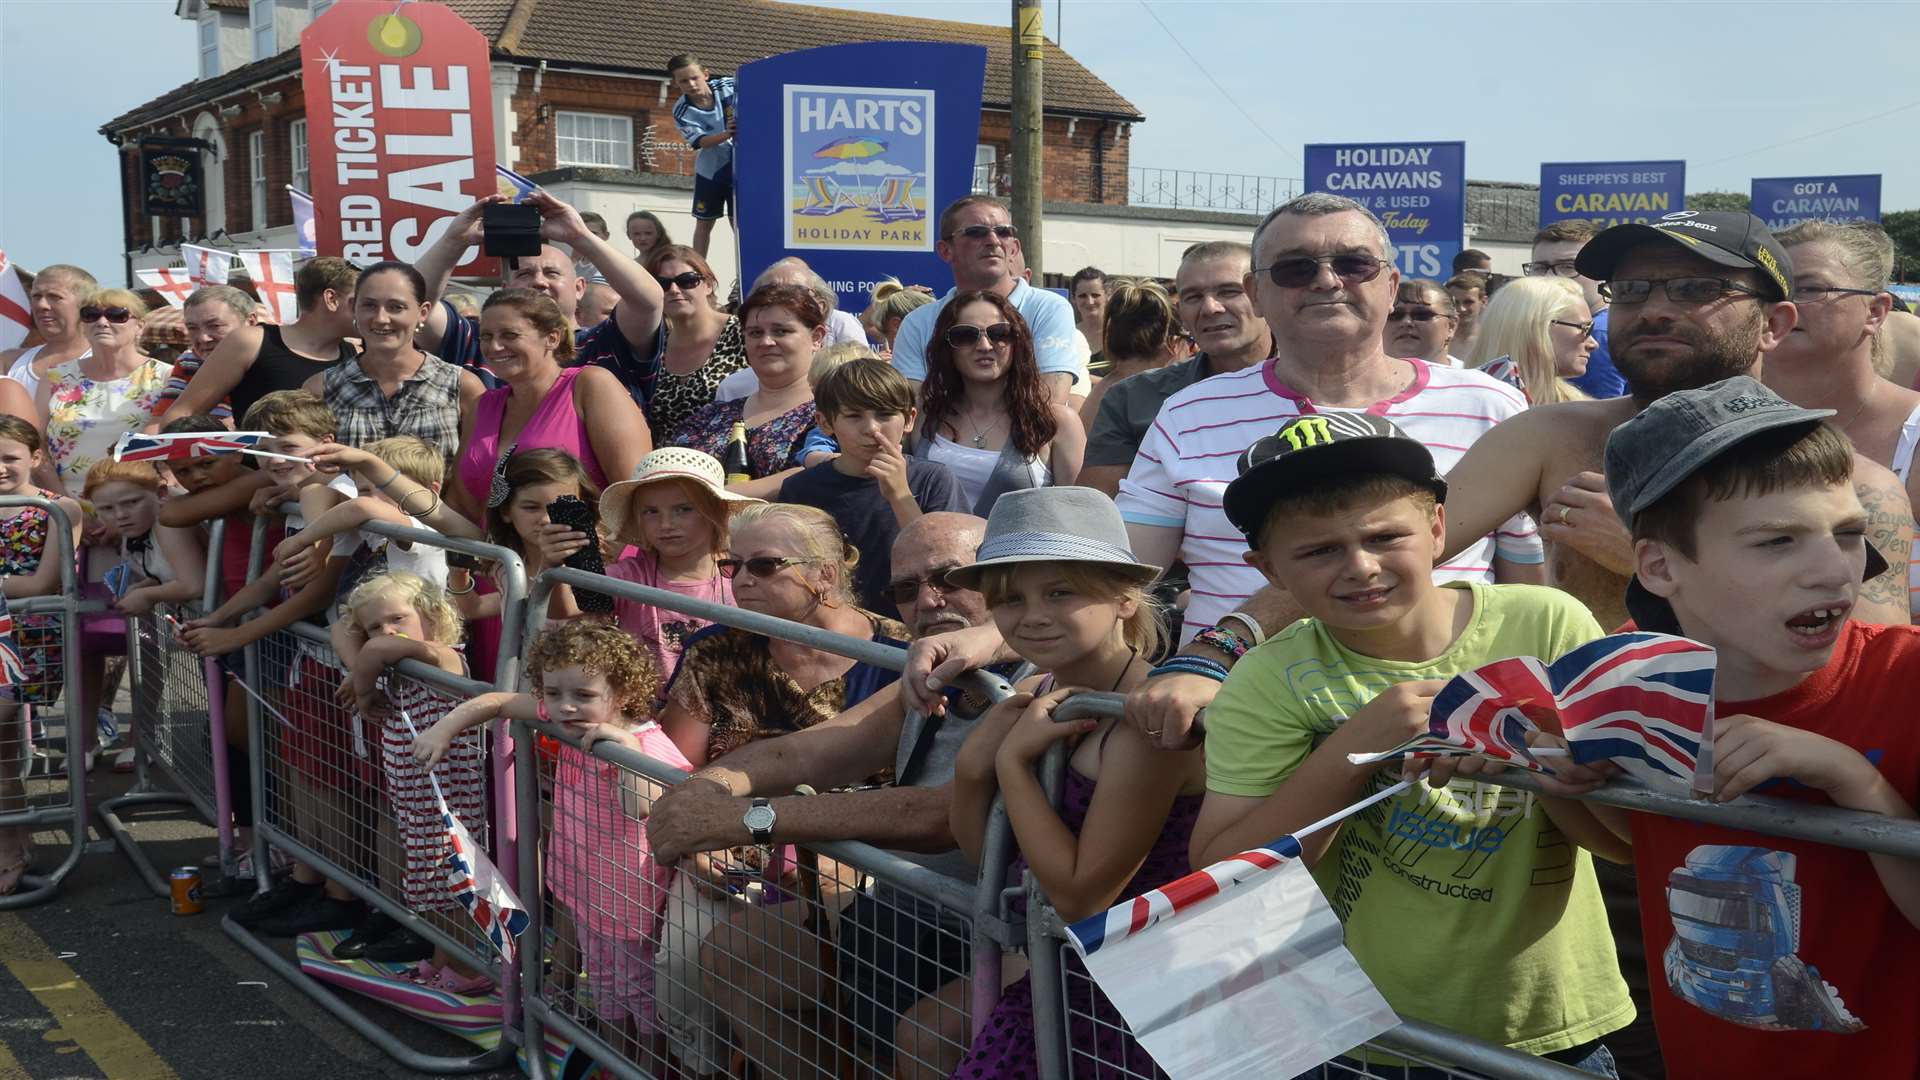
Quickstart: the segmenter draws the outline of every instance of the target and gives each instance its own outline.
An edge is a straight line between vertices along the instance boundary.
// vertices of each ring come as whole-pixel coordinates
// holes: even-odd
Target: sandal
[[[459,996],[483,996],[492,992],[495,984],[491,978],[484,975],[462,976],[449,966],[440,969],[430,986],[443,992]]]

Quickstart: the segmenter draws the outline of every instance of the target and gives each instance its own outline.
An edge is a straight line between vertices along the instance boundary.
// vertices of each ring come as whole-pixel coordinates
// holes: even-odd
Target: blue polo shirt
[[[1066,299],[1051,291],[1034,288],[1020,279],[1007,299],[1025,321],[1034,341],[1038,371],[1043,374],[1066,373],[1077,376],[1078,365],[1074,355],[1076,325],[1072,306]],[[892,363],[910,381],[925,381],[927,366],[926,352],[934,325],[943,309],[957,292],[953,288],[936,302],[916,308],[903,319],[893,346]]]
[[[1609,347],[1610,308],[1603,310],[1595,316],[1593,333],[1597,346],[1589,358],[1586,372],[1568,381],[1592,398],[1598,399],[1624,396],[1631,392],[1628,383],[1611,359]]]
[[[690,146],[703,137],[724,132],[728,115],[734,110],[737,97],[735,79],[731,77],[709,78],[709,88],[714,100],[712,108],[702,109],[694,105],[685,94],[676,100],[672,108],[673,121]],[[717,145],[699,149],[696,156],[695,171],[697,176],[711,179],[733,161],[735,144],[731,139]]]

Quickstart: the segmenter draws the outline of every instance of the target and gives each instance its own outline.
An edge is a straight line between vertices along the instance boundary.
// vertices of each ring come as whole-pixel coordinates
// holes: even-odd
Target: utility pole
[[[1012,136],[1013,180],[1012,219],[1019,231],[1021,247],[1036,284],[1042,280],[1043,93],[1042,88],[1042,60],[1044,52],[1044,21],[1042,0],[1013,0],[1012,55]]]

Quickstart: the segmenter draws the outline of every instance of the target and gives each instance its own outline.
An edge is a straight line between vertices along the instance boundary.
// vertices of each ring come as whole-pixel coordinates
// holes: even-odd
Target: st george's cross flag
[[[266,308],[272,322],[282,325],[293,322],[298,316],[292,252],[281,250],[239,251],[236,256],[254,286],[260,301]]]
[[[1348,755],[1353,764],[1369,764],[1414,754],[1423,756],[1480,754],[1535,771],[1552,773],[1546,754],[1527,747],[1529,732],[1560,733],[1568,743],[1567,757],[1581,765],[1610,761],[1642,782],[1670,786],[1677,783],[1702,793],[1713,790],[1713,686],[1717,655],[1712,648],[1681,637],[1636,631],[1604,637],[1575,649],[1549,665],[1529,656],[1498,661],[1454,677],[1432,701],[1428,732],[1383,753]]]
[[[1266,846],[1246,851],[1068,926],[1069,941],[1139,1043],[1172,1080],[1224,1080],[1243,1076],[1297,1076],[1395,1027],[1400,1021],[1344,944],[1341,924],[1300,857],[1302,838],[1409,788],[1403,781]],[[1084,1001],[1069,982],[1069,997]]]
[[[161,294],[173,308],[184,308],[186,301],[198,287],[186,269],[182,267],[141,268],[134,272],[146,286]]]
[[[0,251],[0,350],[14,348],[27,338],[32,329],[29,298],[26,289],[4,251]]]
[[[190,244],[183,244],[181,250],[184,263],[189,276],[196,285],[227,284],[231,273],[233,252]]]
[[[211,432],[199,432],[153,435],[129,433],[123,435],[114,449],[114,460],[119,461],[164,461],[206,457],[253,451],[260,441],[272,437],[266,432]]]

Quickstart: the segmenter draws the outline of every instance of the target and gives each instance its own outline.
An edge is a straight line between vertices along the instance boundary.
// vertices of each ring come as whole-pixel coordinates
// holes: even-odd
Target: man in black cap
[[[1578,253],[1578,271],[1600,281],[1613,310],[1612,347],[1615,361],[1633,387],[1633,397],[1538,407],[1499,425],[1475,444],[1448,475],[1455,495],[1449,502],[1448,553],[1522,510],[1533,513],[1547,542],[1550,581],[1584,601],[1605,627],[1626,622],[1625,585],[1631,571],[1629,542],[1608,500],[1601,459],[1606,437],[1614,428],[1666,394],[1753,372],[1762,356],[1786,338],[1798,316],[1790,296],[1792,276],[1790,258],[1758,218],[1746,213],[1679,211],[1651,223],[1620,224],[1599,234]],[[1911,511],[1899,480],[1884,467],[1861,458],[1855,470],[1856,487],[1870,518],[1869,540],[1897,568],[1907,561],[1912,533]],[[1908,619],[1905,575],[1896,569],[1865,584],[1855,616],[1865,622],[1904,624]]]

